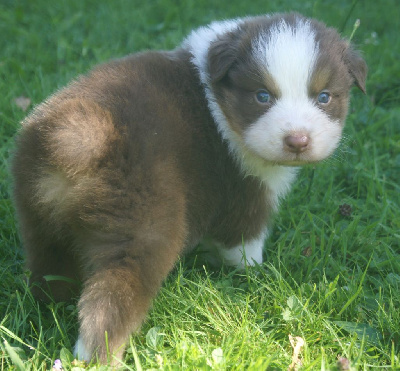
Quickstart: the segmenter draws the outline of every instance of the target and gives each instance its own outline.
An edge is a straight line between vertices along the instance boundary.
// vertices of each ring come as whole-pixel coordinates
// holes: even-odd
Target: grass
[[[49,370],[55,359],[61,359],[65,369],[107,369],[106,366],[80,364],[74,361],[71,352],[77,333],[76,302],[44,305],[35,301],[26,286],[22,247],[18,237],[10,194],[8,159],[19,122],[26,114],[14,101],[18,96],[28,97],[34,105],[79,74],[98,63],[139,50],[173,48],[194,27],[218,19],[276,11],[295,10],[320,19],[341,30],[349,38],[356,18],[362,20],[353,40],[363,52],[369,65],[368,94],[354,93],[343,145],[332,159],[314,168],[304,168],[290,196],[282,203],[272,236],[265,245],[266,264],[240,272],[224,268],[214,271],[193,255],[180,262],[164,284],[141,331],[132,337],[125,359],[126,369],[191,369],[242,370],[287,369],[291,362],[293,350],[288,335],[303,337],[305,344],[300,354],[303,370],[368,369],[400,369],[400,99],[400,42],[398,36],[399,7],[396,0],[368,1],[260,1],[162,0],[145,2],[133,0],[97,1],[62,0],[51,3],[44,0],[3,0],[0,5],[0,159],[0,337],[0,370]],[[348,204],[348,213],[340,213],[340,205]]]

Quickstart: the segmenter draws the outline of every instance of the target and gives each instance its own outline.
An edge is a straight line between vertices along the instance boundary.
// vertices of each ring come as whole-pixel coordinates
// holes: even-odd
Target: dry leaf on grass
[[[304,339],[301,337],[293,337],[293,336],[289,334],[289,340],[293,349],[292,362],[288,367],[288,371],[296,370],[296,366],[300,366],[301,365],[301,361],[299,358],[300,353],[305,343]]]
[[[349,370],[351,369],[351,365],[350,360],[344,357],[338,357],[337,366],[339,370],[344,371]]]
[[[25,112],[27,110],[31,103],[31,99],[23,96],[21,96],[14,99],[14,103]]]

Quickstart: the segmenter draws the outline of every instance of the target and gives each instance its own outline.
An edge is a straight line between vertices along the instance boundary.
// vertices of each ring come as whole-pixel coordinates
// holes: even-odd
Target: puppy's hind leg
[[[101,242],[92,248],[92,255],[89,259],[89,265],[93,272],[84,283],[84,288],[78,306],[79,311],[80,329],[79,337],[75,348],[75,352],[79,358],[89,361],[96,358],[103,363],[111,360],[114,365],[119,363],[112,359],[121,359],[124,351],[124,345],[133,331],[138,330],[146,315],[153,299],[160,287],[162,282],[172,268],[184,245],[184,236],[177,231],[162,233],[155,228],[153,236],[136,236],[127,241]]]

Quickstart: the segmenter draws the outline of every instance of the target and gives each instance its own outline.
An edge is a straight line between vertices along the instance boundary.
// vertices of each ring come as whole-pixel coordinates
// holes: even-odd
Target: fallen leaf
[[[293,337],[293,336],[289,334],[289,340],[293,349],[292,362],[288,367],[288,371],[296,370],[296,366],[300,366],[301,365],[301,361],[299,358],[300,353],[305,343],[304,339],[301,337]]]
[[[23,96],[21,96],[14,99],[14,103],[25,112],[27,110],[31,103],[31,99]]]
[[[223,362],[224,358],[223,351],[221,348],[217,348],[212,351],[212,357],[215,364],[219,364]]]
[[[313,247],[309,246],[307,247],[302,251],[302,255],[308,257],[310,257],[312,254],[312,248]]]
[[[337,366],[338,367],[340,371],[345,371],[350,370],[350,362],[347,358],[343,357],[338,357]]]

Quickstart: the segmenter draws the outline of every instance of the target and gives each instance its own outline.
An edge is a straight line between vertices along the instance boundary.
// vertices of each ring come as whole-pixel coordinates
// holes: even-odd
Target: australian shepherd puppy
[[[82,359],[106,362],[108,352],[120,358],[130,333],[139,328],[158,290],[180,255],[190,250],[204,238],[213,242],[210,249],[227,264],[238,267],[262,262],[263,245],[279,201],[290,189],[300,165],[319,162],[332,154],[338,146],[348,109],[350,87],[354,84],[365,91],[366,64],[357,52],[333,29],[297,14],[278,14],[216,22],[193,31],[176,50],[140,53],[105,64],[82,76],[35,108],[22,124],[17,140],[12,169],[15,181],[14,196],[18,219],[35,295],[44,299],[49,291],[55,300],[67,300],[76,289],[71,281],[76,280],[83,283],[79,304],[80,331],[75,350]],[[63,276],[70,279],[48,281],[46,275]]]

